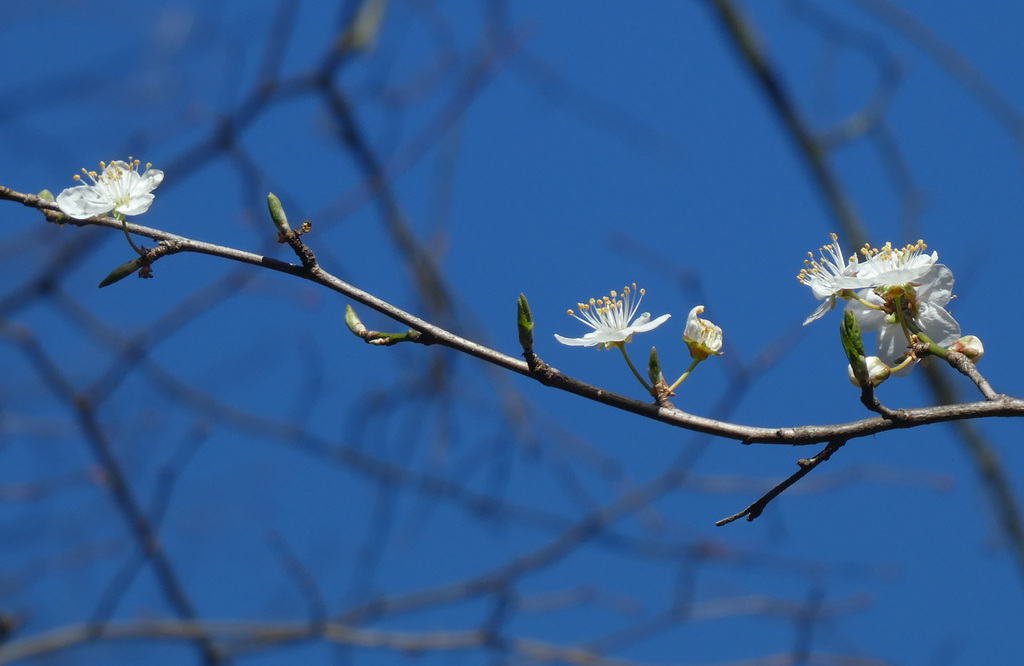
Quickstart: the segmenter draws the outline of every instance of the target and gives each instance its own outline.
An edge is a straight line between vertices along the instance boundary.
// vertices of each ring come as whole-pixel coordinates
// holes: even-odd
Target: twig
[[[847,440],[869,436],[888,431],[937,423],[979,418],[1024,416],[1024,400],[1010,397],[995,400],[899,410],[897,418],[877,417],[839,424],[786,427],[760,427],[725,422],[646,402],[611,392],[564,374],[534,355],[526,362],[462,337],[407,312],[330,274],[312,260],[313,269],[245,251],[195,240],[129,222],[128,227],[132,233],[160,241],[170,241],[175,251],[209,255],[276,271],[311,281],[356,301],[429,337],[432,343],[447,347],[507,370],[530,377],[547,386],[676,427],[751,444],[813,445],[837,439]],[[99,225],[122,231],[122,222],[113,218],[92,218],[88,220],[69,220],[58,212],[52,202],[0,186],[0,199],[8,199],[41,210],[48,219],[73,223],[82,226]]]
[[[799,470],[748,507],[740,512],[716,522],[716,526],[721,526],[735,521],[743,517],[749,522],[760,516],[767,505],[774,499],[809,473],[821,463],[829,459],[833,453],[846,444],[846,440],[838,439],[829,442],[827,446],[814,458],[798,460]]]
[[[999,400],[1006,396],[997,393],[991,386],[989,382],[980,374],[974,362],[970,360],[967,356],[959,352],[948,351],[946,357],[947,362],[954,368],[972,380],[986,399],[990,401]]]
[[[869,383],[863,385],[860,400],[868,409],[879,414],[884,418],[888,420],[898,420],[904,417],[904,410],[892,410],[882,405],[875,394],[874,387]]]

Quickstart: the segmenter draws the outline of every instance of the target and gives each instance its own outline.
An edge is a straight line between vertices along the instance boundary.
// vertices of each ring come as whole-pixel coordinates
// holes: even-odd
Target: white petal
[[[672,316],[668,313],[650,321],[650,313],[642,313],[635,321],[634,325],[628,327],[630,334],[644,332],[651,330],[661,325]]]
[[[164,172],[157,169],[147,169],[147,171],[141,175],[139,182],[133,186],[133,196],[135,193],[142,194],[152,192],[156,187],[160,185],[164,177]]]
[[[582,338],[568,338],[555,334],[554,336],[559,343],[570,346],[595,346],[601,342],[592,338],[596,337],[594,332],[588,334]]]
[[[832,309],[835,307],[835,298],[833,297],[822,302],[816,310],[804,320],[803,326],[819,319]]]
[[[155,197],[153,194],[147,193],[132,197],[127,203],[117,207],[116,210],[126,216],[132,216],[144,213],[149,209]]]
[[[906,354],[908,347],[908,342],[900,326],[894,324],[883,327],[878,334],[877,345],[878,357],[888,364],[896,364],[899,359]]]
[[[76,219],[86,219],[93,216],[106,214],[112,210],[114,206],[113,202],[106,198],[98,188],[86,185],[66,189],[57,196],[56,203],[65,214]]]
[[[937,344],[946,348],[961,336],[961,329],[959,324],[945,309],[927,302],[921,302],[919,306],[918,321],[922,331]]]
[[[922,279],[922,283],[916,292],[919,300],[928,302],[937,306],[944,306],[951,300],[954,283],[953,273],[946,265],[936,264],[928,274]]]
[[[857,301],[851,300],[847,305],[845,309],[853,313],[857,318],[859,324],[862,331],[867,332],[876,331],[884,328],[890,325],[886,320],[886,316],[883,311],[868,307]],[[859,295],[866,300],[873,303],[877,302],[881,306],[882,300],[871,292],[863,292]]]

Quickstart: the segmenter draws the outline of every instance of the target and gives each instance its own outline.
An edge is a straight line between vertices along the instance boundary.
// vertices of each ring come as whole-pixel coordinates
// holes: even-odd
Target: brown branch
[[[611,392],[564,374],[534,355],[528,363],[457,335],[403,310],[326,272],[317,264],[309,268],[253,253],[190,239],[128,222],[127,227],[132,234],[173,243],[176,252],[191,252],[223,258],[284,273],[311,281],[354,300],[429,337],[431,342],[477,358],[500,368],[530,377],[542,384],[621,410],[684,429],[751,444],[813,445],[837,439],[847,440],[875,435],[883,432],[937,423],[979,418],[1024,416],[1024,400],[1006,396],[987,401],[898,410],[899,418],[877,417],[839,424],[784,427],[759,427],[725,422],[646,402]],[[122,222],[113,218],[91,218],[87,220],[70,220],[55,210],[57,205],[33,195],[25,194],[0,186],[0,198],[15,201],[40,210],[52,221],[65,221],[81,226],[99,225],[122,231]]]
[[[882,405],[875,394],[874,387],[869,383],[862,387],[860,400],[868,409],[879,414],[885,419],[893,421],[904,418],[905,410],[892,410]]]
[[[961,353],[952,351],[948,351],[946,355],[946,359],[950,366],[951,366],[966,376],[976,385],[986,400],[997,400],[1005,397],[994,390],[986,379],[980,374],[974,362],[970,360],[967,356]]]
[[[827,446],[816,456],[809,459],[801,459],[796,462],[801,469],[775,487],[755,502],[740,512],[716,522],[716,526],[721,526],[735,521],[743,517],[749,522],[760,516],[768,504],[786,490],[808,474],[820,464],[826,461],[845,444],[846,440],[838,439],[829,442]]]

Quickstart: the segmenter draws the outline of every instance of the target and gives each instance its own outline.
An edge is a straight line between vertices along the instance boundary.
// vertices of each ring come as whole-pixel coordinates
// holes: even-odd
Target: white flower
[[[861,251],[866,260],[862,262],[854,255],[845,261],[836,234],[831,234],[833,243],[820,249],[821,260],[813,259],[813,254],[809,253],[810,259],[805,260],[806,268],[801,270],[798,276],[801,283],[811,287],[815,298],[825,301],[805,320],[804,325],[816,320],[833,308],[837,297],[850,298],[852,291],[890,286],[916,285],[929,272],[938,259],[937,251],[926,255],[927,246],[922,240],[895,250],[889,242],[880,248],[872,248],[866,245]]]
[[[694,359],[704,360],[710,355],[720,355],[723,342],[723,330],[709,321],[698,317],[697,315],[704,312],[704,306],[700,305],[693,308],[688,315],[683,337]]]
[[[937,262],[938,253],[924,254],[927,246],[922,239],[903,248],[893,249],[890,242],[881,248],[865,247],[862,251],[867,260],[859,266],[858,278],[871,283],[863,285],[872,287],[893,286],[919,283]]]
[[[820,261],[814,258],[813,253],[808,253],[809,259],[805,260],[806,268],[802,269],[798,275],[799,282],[810,287],[815,298],[824,301],[804,322],[804,326],[822,317],[835,306],[836,297],[846,290],[855,290],[875,286],[858,275],[860,265],[855,254],[847,261],[844,257],[837,236],[834,232],[831,236],[833,242],[819,249]]]
[[[943,264],[934,264],[919,280],[915,286],[905,289],[900,299],[905,305],[905,316],[909,316],[918,329],[939,346],[947,347],[961,336],[960,326],[944,307],[951,299],[954,282],[952,271]],[[885,363],[896,363],[905,355],[908,345],[907,336],[894,313],[888,313],[883,309],[874,309],[852,300],[846,307],[856,315],[863,332],[878,331],[877,347],[878,355]],[[872,304],[884,308],[887,302],[874,291],[860,292],[860,297]]]
[[[76,219],[84,219],[113,212],[122,216],[142,214],[148,210],[154,198],[152,191],[162,182],[164,175],[162,171],[150,168],[150,164],[146,164],[146,171],[140,175],[137,170],[141,161],[130,158],[128,162],[114,161],[108,165],[100,161],[101,172],[81,170],[92,180],[93,185],[84,184],[64,190],[56,199],[56,203],[65,214]],[[80,175],[74,175],[75,180],[81,180]]]
[[[641,288],[638,292],[635,282],[631,287],[625,286],[621,295],[612,290],[609,295],[599,299],[590,299],[589,304],[578,303],[579,315],[570,309],[567,313],[595,330],[579,338],[567,338],[556,334],[555,337],[560,343],[572,346],[596,346],[600,349],[612,346],[616,343],[629,342],[633,334],[649,331],[659,326],[670,318],[669,313],[652,320],[648,311],[633,319],[646,292]]]

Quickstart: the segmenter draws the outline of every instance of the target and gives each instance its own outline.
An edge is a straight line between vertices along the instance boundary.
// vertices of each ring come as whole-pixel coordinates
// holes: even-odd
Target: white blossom
[[[63,190],[56,198],[56,203],[65,214],[76,219],[83,219],[112,212],[121,216],[142,214],[148,210],[154,198],[152,191],[163,181],[164,173],[147,165],[144,174],[137,173],[141,161],[130,158],[128,162],[118,160],[110,163],[100,162],[101,172],[82,170],[92,181],[92,185],[84,184]],[[81,181],[81,175],[75,175],[75,179]]]
[[[939,346],[947,347],[961,336],[960,326],[945,307],[951,299],[954,282],[952,271],[943,264],[933,264],[914,286],[905,289],[898,301],[902,303],[905,310],[904,315],[910,318],[914,326]],[[873,291],[865,290],[858,295],[877,309],[856,301],[849,302],[846,307],[856,315],[863,332],[877,331],[877,355],[886,363],[896,363],[907,353],[908,337],[892,308],[883,297]]]
[[[905,285],[916,285],[931,269],[938,259],[938,253],[925,254],[927,246],[922,240],[901,248],[893,248],[890,242],[877,249],[866,245],[861,251],[863,262],[853,254],[848,260],[844,258],[837,235],[832,233],[832,243],[819,249],[820,259],[815,259],[811,252],[798,276],[801,283],[811,288],[816,299],[825,301],[804,321],[805,325],[820,318],[835,306],[836,298],[850,299],[856,290],[888,287],[899,288]]]
[[[891,375],[891,369],[878,356],[867,356],[865,360],[869,383],[873,386],[877,387]],[[853,370],[852,366],[847,365],[849,380],[856,386],[861,387]]]
[[[597,299],[591,298],[589,303],[578,303],[579,315],[570,309],[568,313],[594,330],[579,338],[567,338],[556,334],[555,338],[562,344],[573,346],[596,346],[600,349],[610,347],[617,343],[629,342],[633,334],[649,331],[659,326],[669,319],[671,315],[666,314],[652,320],[649,312],[645,312],[634,319],[645,292],[644,288],[638,290],[635,283],[631,286],[625,286],[620,296],[614,289],[609,295]]]
[[[880,248],[865,247],[862,251],[866,259],[860,266],[857,277],[865,283],[865,287],[895,286],[909,284],[917,284],[930,271],[937,261],[938,253],[925,254],[927,246],[922,239],[901,248],[893,248],[889,242]]]
[[[858,277],[860,265],[856,255],[852,255],[848,260],[844,258],[837,234],[833,233],[831,237],[833,242],[819,249],[820,259],[815,259],[813,253],[808,253],[809,258],[804,262],[806,267],[799,272],[798,278],[802,284],[810,287],[816,299],[824,301],[804,322],[804,326],[820,318],[835,307],[836,297],[850,290],[855,290],[872,286],[870,282]]]

